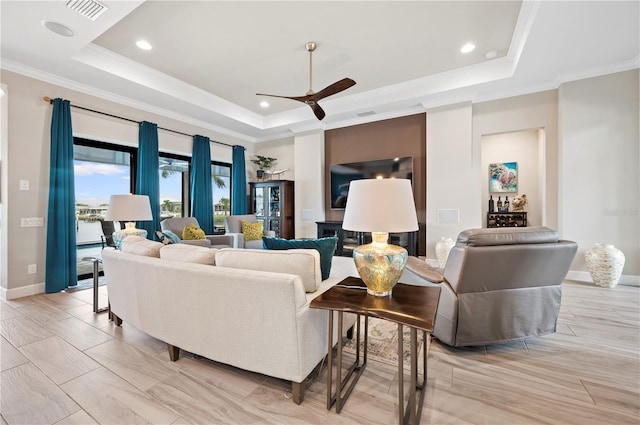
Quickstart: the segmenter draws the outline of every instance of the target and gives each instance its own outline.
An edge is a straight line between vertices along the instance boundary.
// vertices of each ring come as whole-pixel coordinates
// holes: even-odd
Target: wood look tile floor
[[[0,424],[394,424],[397,420],[397,375],[395,366],[369,360],[367,368],[340,414],[326,410],[325,370],[308,387],[304,403],[296,406],[291,400],[287,382],[227,366],[183,352],[178,362],[170,362],[165,344],[125,324],[117,328],[104,314],[94,315],[91,308],[91,292],[87,291],[32,296],[0,303]],[[640,288],[620,286],[610,289],[574,282],[565,282],[558,331],[554,334],[506,344],[457,349],[432,341],[428,366],[428,387],[421,424],[640,424]],[[106,301],[106,287],[101,287],[101,303]]]

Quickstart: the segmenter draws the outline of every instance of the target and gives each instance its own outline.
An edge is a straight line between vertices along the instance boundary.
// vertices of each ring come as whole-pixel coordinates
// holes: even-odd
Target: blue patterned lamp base
[[[121,249],[121,244],[124,239],[129,236],[140,236],[146,238],[147,234],[147,231],[143,229],[127,228],[122,230],[114,232],[112,235],[117,251]]]
[[[399,246],[387,244],[388,233],[372,233],[374,241],[372,243],[359,246],[354,249],[353,256],[357,270],[361,278],[367,287],[367,293],[376,296],[390,296],[394,287],[402,274],[408,255],[406,249]]]

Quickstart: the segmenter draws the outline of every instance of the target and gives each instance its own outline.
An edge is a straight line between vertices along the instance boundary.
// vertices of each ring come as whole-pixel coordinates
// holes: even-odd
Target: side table
[[[366,366],[368,317],[373,317],[398,323],[398,371],[399,391],[398,424],[419,424],[426,389],[427,373],[427,338],[433,330],[441,288],[433,286],[417,286],[398,283],[394,288],[391,297],[378,297],[367,294],[365,285],[360,278],[348,277],[311,301],[310,308],[329,310],[327,394],[327,410],[335,404],[337,413],[339,413]],[[335,384],[336,389],[333,393],[333,352],[333,311],[338,312],[338,336],[343,334],[343,313],[347,312],[365,316],[365,328],[363,362],[359,359],[360,320],[357,323],[357,348],[355,362],[348,370],[343,381],[342,376],[342,345],[337,343],[337,370]],[[406,409],[403,409],[404,403],[403,334],[403,325],[410,327],[411,365],[410,378],[411,382]],[[425,346],[423,352],[423,380],[418,384],[417,359],[417,330],[421,330]],[[351,383],[347,386],[353,376]]]
[[[99,313],[110,310],[108,307],[99,308],[98,303],[98,298],[99,276],[99,265],[103,261],[99,258],[93,257],[83,257],[82,260],[85,261],[92,261],[93,265],[93,313]]]

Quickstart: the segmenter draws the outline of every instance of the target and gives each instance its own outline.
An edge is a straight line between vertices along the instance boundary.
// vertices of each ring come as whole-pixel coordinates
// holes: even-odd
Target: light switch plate
[[[30,185],[29,180],[20,180],[19,183],[19,189],[22,191],[26,191],[30,190]]]
[[[33,217],[35,218],[21,218],[21,227],[42,227],[43,225],[43,218],[37,217]]]
[[[437,219],[438,223],[459,223],[460,219],[460,209],[437,209]]]
[[[312,221],[314,217],[314,210],[312,209],[302,209],[301,212],[301,219],[304,221]]]

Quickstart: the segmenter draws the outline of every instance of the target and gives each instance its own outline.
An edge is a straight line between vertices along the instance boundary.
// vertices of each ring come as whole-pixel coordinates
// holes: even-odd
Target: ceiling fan
[[[312,88],[312,53],[317,47],[316,43],[312,42],[309,42],[304,46],[309,53],[309,78],[310,82],[309,89],[305,96],[284,96],[258,93],[257,96],[266,96],[290,99],[305,103],[310,106],[318,120],[322,120],[326,115],[324,111],[317,102],[322,99],[332,95],[336,94],[349,88],[356,84],[356,82],[349,78],[345,78],[330,85],[318,92],[314,92]]]

